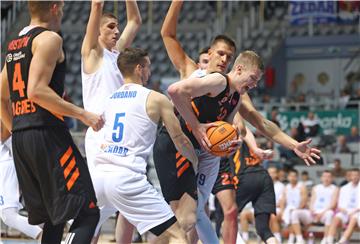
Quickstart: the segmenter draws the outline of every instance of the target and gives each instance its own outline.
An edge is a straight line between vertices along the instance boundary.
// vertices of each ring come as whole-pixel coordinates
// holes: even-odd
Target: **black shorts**
[[[245,206],[248,202],[252,202],[255,211],[255,215],[262,213],[276,213],[275,193],[274,190],[273,182],[267,171],[264,169],[260,170],[247,172],[245,171],[238,177],[239,181],[238,188],[236,192],[236,199],[239,211],[240,212]],[[263,167],[261,166],[254,166],[257,167]]]
[[[19,183],[29,215],[29,223],[35,225],[50,221],[54,225],[64,223],[68,220],[76,218],[80,212],[87,214],[98,214],[97,202],[94,190],[88,169],[86,164],[80,153],[75,145],[69,132],[66,128],[60,127],[52,128],[37,128],[19,131],[15,131],[12,136],[13,152],[14,160]]]
[[[228,158],[221,158],[219,172],[216,181],[212,190],[212,194],[216,194],[221,191],[224,190],[230,189],[231,190],[235,190],[234,180],[234,176],[231,164],[232,161]]]
[[[166,201],[168,202],[180,199],[184,193],[187,193],[197,201],[197,189],[196,178],[194,170],[191,162],[184,157],[179,154],[166,129],[163,126],[160,130],[156,139],[153,150],[153,154],[154,162],[163,195]]]

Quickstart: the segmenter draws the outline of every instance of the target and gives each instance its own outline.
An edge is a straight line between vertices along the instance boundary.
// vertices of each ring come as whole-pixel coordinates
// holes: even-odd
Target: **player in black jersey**
[[[16,170],[29,216],[29,223],[35,225],[44,223],[42,243],[56,244],[61,242],[65,222],[70,219],[74,220],[66,240],[67,243],[90,243],[99,217],[99,211],[96,205],[96,198],[88,170],[84,160],[74,143],[62,117],[69,116],[79,119],[85,124],[98,130],[102,127],[104,122],[100,116],[86,111],[62,99],[64,90],[65,66],[65,57],[62,45],[62,39],[57,33],[60,29],[64,1],[29,1],[29,7],[31,19],[30,25],[22,30],[19,35],[8,44],[7,49],[6,62],[1,74],[1,119],[7,128],[12,131],[12,145]],[[12,113],[7,109],[11,107]]]
[[[318,158],[319,150],[309,147],[311,140],[298,142],[284,133],[273,123],[262,116],[254,107],[249,96],[245,93],[241,98],[241,104],[239,110],[240,115],[249,122],[267,137],[287,148],[292,150],[309,165],[311,163],[315,163],[314,158]],[[184,1],[174,0],[169,9],[161,30],[161,34],[168,54],[174,66],[178,71],[182,79],[188,77],[199,69],[196,64],[184,51],[176,37],[177,21],[183,2]],[[221,35],[215,38],[209,50],[209,65],[204,73],[219,72],[225,72],[227,69],[235,52],[235,44],[226,36]],[[235,202],[235,196],[230,194],[226,194],[220,202],[224,211],[223,238],[225,243],[235,243],[237,230],[237,208]],[[198,183],[202,183],[204,179],[199,173]],[[212,235],[211,231],[206,231],[205,235]],[[192,4],[190,1],[185,4]],[[239,129],[242,125],[237,125]],[[222,191],[228,193],[231,191]],[[184,183],[183,187],[187,187]],[[203,221],[199,217],[198,220]]]

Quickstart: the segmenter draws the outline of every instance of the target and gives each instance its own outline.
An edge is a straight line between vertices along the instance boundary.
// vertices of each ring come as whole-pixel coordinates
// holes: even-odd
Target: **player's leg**
[[[270,216],[270,214],[266,213],[260,213],[255,216],[255,226],[258,234],[261,238],[266,244],[277,244],[279,243],[272,233],[269,226]]]
[[[346,214],[341,212],[338,212],[333,219],[329,228],[328,234],[327,241],[328,244],[332,244],[334,243],[334,239],[337,233],[338,228],[342,228],[343,224],[347,222],[347,218],[348,218]]]
[[[128,222],[126,218],[119,213],[117,220],[116,227],[115,231],[116,241],[118,244],[122,244],[131,243],[134,230],[134,226],[130,223]]]
[[[196,222],[197,194],[196,176],[193,168],[190,162],[178,153],[170,137],[164,128],[161,128],[155,142],[153,150],[153,155],[154,163],[160,184],[163,196],[170,205],[175,214],[181,228],[186,232],[190,231],[194,226]]]
[[[235,190],[230,189],[226,189],[217,193],[216,196],[218,199],[221,205],[223,211],[224,219],[222,227],[222,236],[225,243],[236,243],[237,225],[237,218],[238,212],[236,203],[235,198]]]
[[[163,238],[162,234],[165,232],[177,222],[173,212],[170,207],[152,185],[147,180],[146,175],[135,172],[125,168],[121,168],[121,171],[115,172],[103,172],[107,174],[105,181],[106,197],[109,201],[130,223],[136,227],[140,234],[150,231],[157,236]],[[178,224],[169,231],[171,235],[178,237],[183,241],[185,236],[185,233]],[[168,234],[164,234],[165,237]]]
[[[280,244],[281,243],[282,243],[281,231],[280,226],[280,221],[277,215],[273,214],[271,214],[270,217],[270,228],[274,235]]]
[[[353,215],[350,219],[349,223],[340,239],[338,243],[336,244],[344,244],[348,241],[349,241],[353,232],[357,226],[358,222],[358,216],[360,216],[360,214],[356,214],[358,215]]]
[[[296,237],[296,243],[304,243],[304,240],[302,235],[301,224],[305,225],[309,225],[312,221],[312,219],[310,211],[307,209],[296,209],[292,211],[291,216],[292,228]]]
[[[329,228],[331,224],[334,215],[334,211],[332,210],[327,210],[322,217],[320,221],[324,224],[324,236],[321,242],[321,244],[325,244],[326,242],[329,231]]]
[[[42,234],[41,244],[60,244],[63,234],[65,223],[54,225],[50,222],[45,222],[43,230],[43,236]],[[72,236],[67,236],[65,240],[65,241],[69,241],[71,237]],[[64,242],[67,243],[72,243],[70,242]]]
[[[220,162],[220,158],[214,156],[207,152],[202,151],[199,156],[199,165],[197,181],[198,193],[197,217],[196,228],[200,240],[204,243],[218,243],[219,240],[214,229],[210,220],[205,211],[205,206],[208,200],[218,175],[219,168]]]
[[[34,225],[30,225],[27,218],[22,216],[18,213],[20,205],[19,200],[19,187],[14,164],[13,160],[11,159],[4,161],[0,162],[0,216],[5,225],[16,229],[30,237],[37,240],[41,236],[42,230],[39,226]]]
[[[253,223],[254,221],[254,213],[251,209],[247,209],[242,211],[241,210],[240,216],[240,220],[241,234],[242,238],[246,243],[249,239],[249,223]]]
[[[255,212],[255,226],[258,234],[265,243],[278,243],[277,239],[274,236],[270,229],[270,215],[276,213],[276,209],[275,196],[274,188],[272,180],[267,171],[258,171],[251,173],[247,174],[247,182],[251,183],[252,187],[250,188],[253,195],[253,200],[252,200]]]
[[[222,158],[220,162],[220,166],[217,178],[211,193],[215,194],[221,206],[223,215],[223,221],[221,231],[223,239],[225,243],[235,243],[238,229],[237,222],[237,217],[238,213],[237,206],[235,198],[236,194],[235,189],[233,178],[233,174],[231,172],[230,162],[228,158]]]

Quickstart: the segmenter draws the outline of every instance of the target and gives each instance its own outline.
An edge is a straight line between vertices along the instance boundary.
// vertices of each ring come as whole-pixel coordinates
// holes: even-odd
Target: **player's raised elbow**
[[[177,84],[175,83],[173,84],[168,87],[167,91],[169,95],[172,99],[175,99],[183,94],[183,89]]]

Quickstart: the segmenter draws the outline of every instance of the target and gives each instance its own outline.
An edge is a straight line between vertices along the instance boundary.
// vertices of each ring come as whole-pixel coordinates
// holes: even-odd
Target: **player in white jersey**
[[[141,18],[136,1],[126,1],[127,23],[124,29],[120,36],[117,18],[113,15],[108,13],[103,13],[103,1],[93,0],[91,6],[91,10],[85,36],[83,42],[81,52],[82,57],[81,62],[83,101],[84,107],[89,111],[98,112],[103,110],[106,97],[119,88],[123,83],[123,77],[117,66],[116,61],[119,53],[125,48],[130,46],[141,24]],[[92,174],[94,156],[99,146],[96,132],[89,127],[86,133],[85,140],[85,150],[90,174]],[[131,242],[133,227],[119,214],[116,233],[116,238],[119,243],[126,243]]]
[[[324,237],[321,243],[326,243],[327,238],[329,229],[334,213],[335,208],[337,203],[338,193],[338,189],[332,182],[333,179],[331,171],[326,170],[322,172],[321,180],[321,184],[314,186],[312,190],[310,204],[309,209],[297,209],[293,210],[292,227],[291,227],[295,234],[297,236],[302,234],[301,227],[301,223],[305,226],[309,225],[312,223],[321,223],[325,225],[324,232]]]
[[[30,237],[34,239],[41,239],[42,229],[38,226],[30,225],[27,218],[20,215],[18,212],[21,207],[19,200],[19,186],[14,163],[12,155],[12,145],[10,132],[6,129],[2,122],[1,125],[0,161],[0,217],[3,222],[8,226],[16,229],[20,231]]]
[[[179,152],[197,166],[197,157],[194,149],[190,141],[181,130],[180,124],[173,111],[173,107],[169,100],[163,95],[143,87],[150,75],[150,60],[146,51],[136,48],[127,48],[118,56],[118,66],[124,76],[124,85],[108,98],[104,115],[106,122],[101,132],[103,137],[101,145],[101,150],[97,153],[94,161],[95,165],[94,183],[100,206],[113,208],[117,210],[132,224],[137,228],[140,234],[149,231],[158,236],[164,233],[177,236],[183,242],[187,240],[185,234],[180,228],[170,207],[163,198],[147,180],[146,173],[147,160],[150,155],[156,136],[157,124],[161,119],[167,128],[172,139]]]
[[[288,179],[289,183],[285,187],[284,194],[281,200],[280,205],[280,210],[279,214],[282,218],[283,222],[288,226],[290,226],[290,234],[288,243],[294,243],[294,237],[295,239],[294,233],[290,225],[291,225],[294,218],[294,214],[296,209],[301,209],[305,208],[307,201],[307,190],[305,186],[298,181],[298,171],[294,169],[290,169],[288,173]],[[296,236],[297,242],[302,243],[303,239],[301,234]]]
[[[329,230],[327,241],[328,244],[334,244],[334,239],[339,229],[341,230],[349,221],[351,217],[356,215],[360,211],[359,202],[358,195],[357,197],[358,192],[358,188],[360,177],[360,173],[358,168],[351,169],[351,181],[344,186],[340,188],[339,198],[338,199],[337,212],[332,220]]]
[[[278,176],[278,170],[277,168],[272,166],[268,168],[268,172],[272,179],[274,184],[274,188],[276,204],[276,211],[277,215],[272,214],[270,218],[270,226],[271,230],[274,234],[274,235],[279,242],[280,243],[282,243],[282,237],[281,239],[280,229],[281,219],[279,215],[278,214],[280,211],[280,204],[281,200],[284,195],[285,185],[281,182],[279,181]]]

